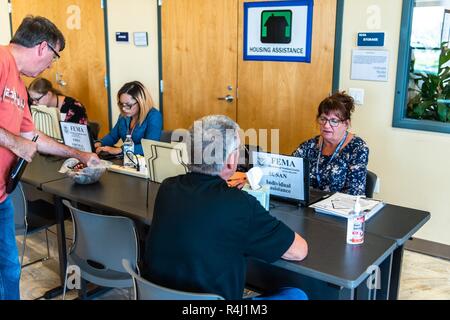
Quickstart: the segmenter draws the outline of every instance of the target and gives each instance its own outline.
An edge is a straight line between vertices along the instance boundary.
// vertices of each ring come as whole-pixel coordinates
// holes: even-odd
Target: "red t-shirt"
[[[0,127],[15,135],[20,135],[21,132],[30,132],[34,130],[32,119],[28,105],[27,93],[26,88],[21,78],[15,61],[7,46],[0,46]],[[6,180],[10,170],[17,158],[9,149],[0,146],[0,204],[4,201],[6,197],[5,186]]]

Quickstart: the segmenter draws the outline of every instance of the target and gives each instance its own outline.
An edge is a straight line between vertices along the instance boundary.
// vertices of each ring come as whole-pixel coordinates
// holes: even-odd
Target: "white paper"
[[[134,42],[135,46],[148,46],[148,43],[147,32],[135,32],[134,35]]]
[[[352,52],[351,79],[354,80],[384,81],[388,81],[388,60],[389,56],[388,51],[384,50],[364,50],[354,49]]]

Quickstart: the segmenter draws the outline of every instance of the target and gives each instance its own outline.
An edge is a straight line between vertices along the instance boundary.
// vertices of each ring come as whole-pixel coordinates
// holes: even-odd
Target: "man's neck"
[[[23,70],[24,62],[26,59],[24,59],[24,54],[22,54],[23,50],[21,47],[15,44],[9,44],[7,47],[7,49],[11,54],[14,58],[16,65],[20,73],[23,74]]]

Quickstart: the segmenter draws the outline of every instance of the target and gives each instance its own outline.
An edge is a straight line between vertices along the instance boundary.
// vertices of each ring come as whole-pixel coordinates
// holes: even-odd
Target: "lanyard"
[[[336,148],[331,157],[328,163],[330,163],[335,157],[339,152],[346,139],[348,135],[348,132],[346,131],[343,137]],[[320,180],[319,165],[320,157],[322,153],[323,147],[323,141],[322,141],[318,155],[316,165],[316,172],[318,184],[320,187]]]
[[[131,127],[131,123],[132,119],[130,116],[129,120],[130,118],[130,121],[128,125],[127,135],[132,135],[134,131],[135,127],[136,129],[136,123],[133,127],[132,129]]]

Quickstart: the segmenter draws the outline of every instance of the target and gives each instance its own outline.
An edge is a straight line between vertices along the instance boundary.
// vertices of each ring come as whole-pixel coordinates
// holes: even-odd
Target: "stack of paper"
[[[346,218],[348,218],[352,211],[356,202],[357,196],[340,193],[335,193],[329,197],[313,204],[310,207],[315,209],[316,212],[334,215]],[[361,211],[364,211],[366,214],[365,220],[368,220],[385,205],[383,201],[361,197],[359,201],[361,206]]]

